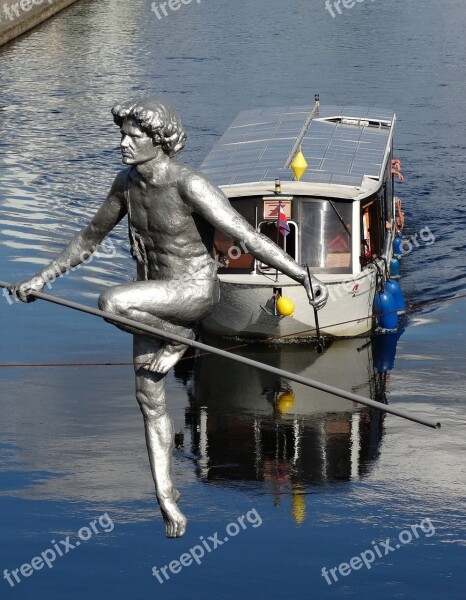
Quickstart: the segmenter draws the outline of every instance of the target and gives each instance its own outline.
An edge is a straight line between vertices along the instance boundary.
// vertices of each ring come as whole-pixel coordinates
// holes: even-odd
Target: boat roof
[[[383,180],[385,163],[389,155],[396,115],[392,111],[371,107],[345,106],[323,106],[318,104],[316,108],[307,106],[296,106],[264,108],[240,112],[233,122],[202,163],[201,170],[212,182],[219,186],[272,182],[277,178],[284,182],[293,180],[294,176],[289,164],[298,141],[309,167],[300,180],[304,183],[358,187],[362,186],[365,178]]]

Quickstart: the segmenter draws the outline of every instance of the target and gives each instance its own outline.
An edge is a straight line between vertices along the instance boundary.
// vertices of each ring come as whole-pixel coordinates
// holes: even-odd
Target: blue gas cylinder
[[[398,278],[400,273],[400,264],[398,259],[394,257],[390,260],[390,276],[393,278]]]
[[[398,314],[403,314],[406,310],[406,306],[404,297],[400,286],[397,281],[391,279],[386,282],[384,288],[392,295],[394,303],[394,308],[397,310]]]
[[[403,240],[402,236],[398,235],[394,238],[393,243],[393,253],[395,257],[400,258],[402,257],[402,244]]]
[[[374,300],[374,309],[380,328],[388,330],[395,330],[398,325],[398,316],[393,297],[391,293],[384,289],[383,290],[376,292]]]

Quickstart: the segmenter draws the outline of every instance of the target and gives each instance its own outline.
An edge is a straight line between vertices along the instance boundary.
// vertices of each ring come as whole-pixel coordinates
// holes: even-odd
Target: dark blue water
[[[464,363],[466,352],[465,299],[418,307],[407,316],[393,371],[380,375],[380,351],[368,340],[336,342],[318,359],[310,347],[246,348],[244,354],[383,401],[443,422],[440,432],[377,413],[211,357],[184,360],[170,376],[169,403],[178,436],[173,468],[189,523],[188,534],[179,541],[165,540],[154,496],[130,366],[0,369],[1,395],[0,449],[0,574],[13,572],[44,552],[55,551],[56,559],[38,570],[27,569],[0,581],[1,598],[116,600],[158,598],[263,598],[456,599],[465,598],[465,471]],[[0,234],[1,280],[16,280],[35,272],[48,262],[99,206],[119,166],[118,135],[109,111],[114,102],[135,94],[158,93],[176,104],[190,133],[183,160],[196,167],[240,109],[313,101],[316,91],[324,102],[393,107],[398,116],[395,146],[406,180],[396,188],[405,203],[407,237],[426,232],[402,261],[402,286],[410,303],[466,293],[465,239],[466,6],[462,0],[403,2],[365,0],[332,19],[321,0],[194,1],[158,21],[148,1],[83,0],[31,33],[0,50]],[[128,362],[131,339],[103,322],[41,303],[20,305],[0,296],[1,363],[76,362]],[[54,283],[51,293],[93,305],[101,288],[132,277],[124,224],[113,232],[97,260]],[[172,564],[174,572],[162,568],[197,546],[185,566]],[[59,541],[74,544],[87,526],[91,538],[72,549]],[[151,572],[156,565],[162,584]]]

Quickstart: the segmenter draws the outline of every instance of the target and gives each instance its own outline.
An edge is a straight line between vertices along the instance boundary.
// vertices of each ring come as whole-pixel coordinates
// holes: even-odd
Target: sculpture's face
[[[137,165],[151,160],[156,157],[159,152],[160,146],[154,144],[153,140],[147,133],[142,130],[134,119],[125,119],[121,127],[121,140],[120,145],[122,157],[122,163],[130,165]]]

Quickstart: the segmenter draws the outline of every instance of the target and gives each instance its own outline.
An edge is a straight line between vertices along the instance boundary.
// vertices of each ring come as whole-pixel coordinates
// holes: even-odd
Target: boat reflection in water
[[[198,475],[204,481],[236,486],[241,482],[268,482],[277,506],[283,496],[292,495],[292,512],[298,524],[305,519],[305,487],[355,480],[367,474],[378,457],[383,431],[384,413],[287,380],[275,375],[213,355],[197,357],[192,372],[183,372],[179,365],[175,374],[185,381],[190,403],[186,416],[186,424],[191,436],[191,452],[197,457]],[[245,356],[385,403],[385,385],[388,372],[393,366],[399,332],[374,338],[360,338],[334,341],[321,355],[317,354],[312,346],[291,344],[270,346],[258,345],[235,350]]]

